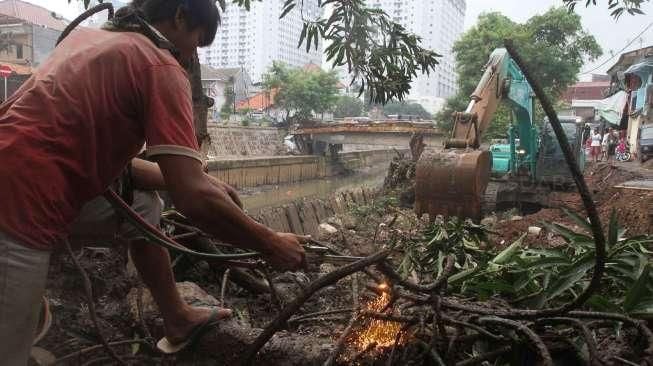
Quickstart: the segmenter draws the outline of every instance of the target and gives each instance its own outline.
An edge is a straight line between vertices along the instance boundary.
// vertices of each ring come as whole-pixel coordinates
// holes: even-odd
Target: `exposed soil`
[[[85,248],[81,253],[77,252],[78,258],[91,278],[100,326],[105,337],[109,342],[146,338],[148,331],[156,342],[163,334],[162,320],[157,316],[151,317],[145,316],[147,331],[130,310],[127,294],[140,286],[138,279],[127,275],[124,251],[119,248]],[[58,253],[52,258],[46,295],[53,315],[53,322],[47,336],[37,345],[59,358],[100,343],[89,315],[82,279],[67,253]],[[224,298],[225,306],[233,309],[237,322],[247,328],[263,328],[280,313],[269,294],[254,295],[232,283],[228,283]],[[300,343],[310,338],[322,344],[332,345],[352,314],[343,312],[318,319],[294,322],[289,325],[285,343],[295,341]],[[354,300],[352,295],[353,277],[349,277],[332,286],[327,287],[307,302],[298,315],[337,309],[351,309]],[[128,359],[133,356],[132,364],[214,365],[217,361],[206,355],[187,352],[175,357],[163,358],[144,345],[134,348],[127,345],[114,347],[117,353]],[[175,268],[177,282],[195,282],[210,295],[219,300],[221,296],[222,271],[217,271],[209,267],[206,262],[192,262],[181,259]],[[300,285],[304,285],[322,275],[335,269],[337,265],[312,263],[307,273],[272,273],[273,281],[284,302],[290,301],[300,291]],[[340,233],[330,238],[336,248],[350,255],[365,255],[375,251],[369,240],[373,234],[359,224],[357,219],[348,216],[345,220],[351,229],[344,229],[348,240],[345,249]],[[63,363],[73,365],[104,365],[114,364],[101,349],[92,352]],[[356,280],[356,301],[364,302],[374,297],[373,293],[364,291],[367,279],[358,276]],[[279,365],[296,364],[281,358]],[[308,349],[314,344],[308,344],[305,352],[321,352]],[[342,224],[342,218],[336,224]]]
[[[134,316],[126,299],[130,291],[139,286],[139,281],[127,275],[124,249],[85,248],[78,256],[92,279],[101,331],[110,342],[146,338],[148,331],[155,340],[163,335],[162,321],[155,316],[147,319],[146,329]],[[49,278],[47,294],[54,318],[50,333],[37,345],[60,357],[100,343],[90,320],[81,278],[69,257],[63,254],[53,256]],[[339,229],[337,233],[325,234],[319,238],[348,255],[365,256],[394,241],[397,235],[413,236],[421,223],[410,210],[395,209],[384,212],[368,207],[340,217],[329,219],[330,224]],[[633,234],[652,233],[651,211],[653,207],[653,192],[618,189],[613,185],[639,177],[638,173],[615,166],[599,165],[588,170],[586,177],[597,203],[604,225],[608,222],[612,209],[616,210],[620,222]],[[364,303],[377,296],[364,288],[370,279],[359,273],[323,290],[309,300],[297,315],[340,309],[351,309],[355,302]],[[289,323],[285,335],[287,342],[311,340],[312,344],[304,346],[305,352],[320,352],[320,344],[333,344],[348,323],[351,314],[344,312],[312,319]],[[261,328],[275,318],[279,311],[268,294],[255,295],[230,282],[226,288],[225,305],[233,309],[238,322],[248,327]],[[558,208],[549,208],[515,221],[510,221],[510,217],[497,221],[493,228],[499,235],[493,238],[495,244],[508,243],[542,221],[573,225]],[[144,345],[133,347],[128,345],[114,347],[119,354],[130,359],[133,364],[207,365],[217,363],[215,359],[202,352],[186,353],[176,357],[163,358]],[[223,272],[210,267],[204,262],[189,262],[181,259],[175,267],[177,280],[194,282],[216,299],[220,300]],[[288,302],[299,291],[301,286],[336,268],[335,264],[313,263],[309,271],[301,274],[273,273],[274,285]],[[557,192],[551,196],[551,207],[568,207],[577,212],[583,212],[577,194],[570,192]],[[93,366],[114,363],[99,349],[64,363],[74,365],[88,364]],[[628,347],[615,344],[607,337],[599,340],[602,354],[628,354]],[[543,231],[538,237],[528,237],[531,243],[547,243],[555,245],[557,239]],[[373,355],[378,363],[387,358],[382,351]],[[500,303],[495,304],[483,303],[484,307],[502,307]],[[275,364],[282,365],[295,364],[281,359]],[[344,351],[352,354],[358,350],[350,348]],[[406,176],[407,169],[398,175]]]
[[[619,165],[602,164],[589,167],[585,173],[585,178],[598,209],[603,226],[607,227],[614,209],[621,227],[627,228],[630,235],[637,235],[653,232],[653,191],[615,188],[615,185],[631,180],[642,178],[645,172],[634,169],[627,169]],[[542,222],[553,222],[562,224],[572,227],[578,227],[559,209],[565,207],[577,213],[584,214],[585,211],[579,196],[576,192],[553,192],[550,198],[550,207],[531,215],[526,216],[522,219],[513,221],[509,218],[499,221],[492,229],[499,233],[496,237],[498,245],[503,240],[508,244],[527,231],[530,226],[541,226]],[[547,242],[551,239],[543,229],[539,237],[531,235],[528,240],[533,244]]]

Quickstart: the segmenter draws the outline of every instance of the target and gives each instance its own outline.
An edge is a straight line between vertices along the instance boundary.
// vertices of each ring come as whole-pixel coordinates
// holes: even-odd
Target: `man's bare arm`
[[[252,249],[265,254],[272,263],[280,267],[294,269],[302,265],[304,260],[304,251],[299,242],[300,238],[294,235],[280,234],[255,221],[245,214],[225,190],[215,185],[207,175],[203,173],[201,162],[188,157],[175,155],[161,155],[156,158],[168,190],[177,209],[187,216],[200,228],[222,240],[242,248]]]
[[[166,188],[165,181],[158,164],[146,160],[135,158],[132,161],[132,173],[134,188],[142,190],[165,190]]]
[[[137,158],[132,159],[132,174],[135,188],[143,190],[167,190],[164,178],[158,164],[153,162]],[[204,173],[211,183],[228,194],[232,201],[241,208],[243,208],[243,206],[239,196],[235,189],[229,185],[216,178]]]

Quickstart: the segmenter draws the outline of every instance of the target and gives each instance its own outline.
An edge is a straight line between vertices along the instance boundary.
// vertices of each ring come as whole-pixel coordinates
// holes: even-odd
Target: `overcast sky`
[[[580,3],[576,10],[581,16],[584,28],[592,33],[604,50],[604,55],[598,61],[587,64],[582,71],[588,71],[604,63],[596,72],[604,72],[617,60],[619,51],[649,25],[653,22],[653,2],[646,3],[643,9],[647,15],[634,16],[624,15],[617,21],[611,18],[604,2],[598,2],[603,4],[594,7],[586,8]],[[552,6],[562,6],[562,0],[467,0],[467,12],[465,22],[465,30],[474,25],[479,14],[483,12],[498,11],[517,22],[523,22],[532,16],[544,12]],[[48,8],[71,19],[81,12],[80,1],[73,0],[73,5],[68,4],[68,0],[26,0]],[[649,45],[653,45],[653,26],[629,46],[623,52]],[[618,54],[611,59],[611,51]]]
[[[653,26],[636,40],[632,45],[621,52],[618,52],[630,42],[642,31],[653,22],[653,3],[647,3],[643,8],[646,15],[633,16],[623,15],[616,21],[610,17],[606,2],[594,7],[584,8],[584,1],[577,6],[576,11],[580,14],[584,28],[593,34],[603,49],[604,53],[597,61],[586,65],[582,71],[588,71],[604,63],[606,64],[598,68],[596,72],[604,72],[615,63],[620,53],[646,46],[653,45]],[[467,11],[465,25],[466,30],[476,24],[477,16],[483,12],[498,11],[517,22],[523,22],[534,15],[545,12],[552,6],[559,6],[563,4],[562,0],[539,0],[535,1],[517,0],[467,0]],[[611,60],[612,53],[617,53]]]

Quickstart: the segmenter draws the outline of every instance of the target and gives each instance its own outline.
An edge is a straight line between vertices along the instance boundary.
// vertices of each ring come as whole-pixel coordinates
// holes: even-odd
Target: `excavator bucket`
[[[491,165],[490,153],[487,151],[467,149],[449,149],[441,151],[425,151],[416,166],[415,210],[418,215],[426,213],[433,218],[438,215],[449,216],[455,216],[477,220],[481,219],[483,197],[489,181]]]

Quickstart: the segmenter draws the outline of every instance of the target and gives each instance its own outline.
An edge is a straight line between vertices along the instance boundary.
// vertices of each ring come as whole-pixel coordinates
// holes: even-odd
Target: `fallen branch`
[[[154,340],[145,321],[143,314],[142,306],[143,286],[142,282],[139,281],[137,295],[136,294],[137,314],[138,320],[144,336],[146,340],[150,346],[154,344]]]
[[[325,311],[310,313],[299,316],[292,318],[287,321],[288,324],[301,321],[306,319],[310,319],[317,318],[327,315],[332,315],[336,314],[349,313],[355,311],[354,309],[338,309],[334,310]]]
[[[436,366],[446,366],[446,364],[442,358],[436,350],[427,343],[421,340],[417,340],[418,344],[425,348],[425,355],[428,355]]]
[[[285,307],[281,312],[264,330],[246,352],[243,358],[242,365],[251,365],[258,352],[277,331],[284,326],[289,318],[300,309],[303,304],[317,291],[338,281],[343,278],[361,270],[371,265],[383,260],[391,253],[388,249],[382,251],[353,263],[342,267],[321,277],[314,281],[305,288],[298,297]]]
[[[394,360],[394,356],[397,348],[401,339],[403,336],[408,330],[412,325],[413,324],[407,324],[402,327],[400,331],[396,334],[392,349],[388,359],[386,363],[386,366],[391,366]]]
[[[271,297],[273,302],[277,308],[277,310],[281,311],[283,307],[283,304],[275,287],[272,281],[272,278],[268,269],[262,266],[261,270],[268,283],[270,290]]]
[[[225,306],[225,300],[224,302],[225,297],[227,284],[229,277],[229,276],[231,269],[226,269],[224,273],[223,273],[221,285],[220,298],[220,306],[223,307]]]
[[[559,317],[561,318],[547,318],[536,321],[536,325],[541,324],[568,324],[577,329],[580,335],[584,340],[587,346],[589,357],[589,364],[594,365],[603,364],[598,356],[598,348],[596,342],[592,333],[586,325],[581,321],[577,319]]]
[[[414,292],[427,293],[437,292],[440,289],[447,284],[447,280],[451,274],[455,261],[453,256],[449,254],[446,258],[445,265],[442,272],[441,272],[433,283],[425,285],[417,284],[404,279],[395,271],[390,266],[386,261],[382,262],[377,265],[377,269],[387,277],[390,281],[400,285],[405,288]]]
[[[323,366],[332,366],[336,361],[339,355],[342,351],[345,343],[348,337],[350,336],[354,329],[354,327],[361,319],[361,315],[354,315],[338,339],[336,343],[333,351],[330,355],[328,359],[324,362]]]
[[[511,352],[512,348],[511,346],[505,346],[498,349],[472,357],[472,358],[456,363],[455,366],[471,366],[480,364],[486,361],[491,361],[509,352]]]
[[[541,360],[540,366],[553,366],[553,362],[550,353],[540,337],[533,331],[525,325],[519,322],[507,319],[497,318],[499,317],[482,317],[476,320],[480,324],[494,324],[509,328],[516,331],[524,336],[534,348]]]
[[[92,284],[88,275],[75,256],[69,241],[64,239],[64,241],[67,251],[80,274],[83,281],[87,299],[89,311],[89,314],[97,334],[105,350],[115,362],[121,365],[127,365],[115,352],[111,347],[111,346],[103,335],[98,321],[93,293]]]
[[[101,349],[105,347],[104,344],[96,345],[84,348],[80,350],[61,357],[56,360],[52,365],[56,365],[61,364],[72,359],[78,358],[83,355]],[[111,346],[116,346],[137,344],[150,345],[147,341],[143,339],[136,339],[132,340],[128,340],[111,342],[107,343]]]
[[[359,360],[366,354],[372,350],[376,348],[377,344],[376,342],[371,342],[373,343],[368,344],[363,350],[354,355],[350,361],[348,362],[351,364],[357,364],[358,360]]]

